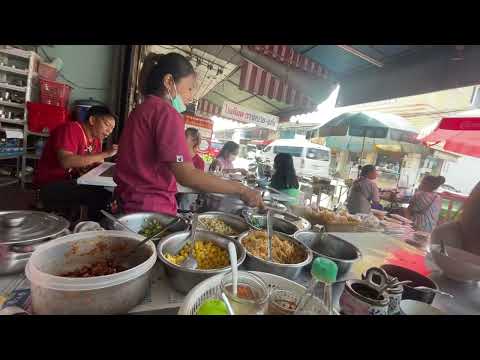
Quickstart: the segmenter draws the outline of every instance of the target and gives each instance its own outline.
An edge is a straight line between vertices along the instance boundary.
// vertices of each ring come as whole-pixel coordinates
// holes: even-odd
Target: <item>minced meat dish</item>
[[[61,274],[58,276],[67,277],[73,277],[77,278],[86,277],[92,277],[108,275],[118,273],[129,269],[114,264],[113,260],[108,260],[106,261],[100,261],[90,265],[86,265],[74,271]]]

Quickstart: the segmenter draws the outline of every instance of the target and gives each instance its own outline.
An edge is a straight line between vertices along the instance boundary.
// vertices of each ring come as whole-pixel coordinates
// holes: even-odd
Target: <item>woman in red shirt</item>
[[[183,56],[175,52],[164,55],[152,54],[146,58],[140,79],[142,91],[146,96],[143,102],[132,111],[121,135],[115,178],[117,185],[116,192],[121,209],[126,213],[148,211],[176,215],[177,207],[175,196],[177,192],[177,182],[184,186],[205,192],[213,192],[237,195],[251,206],[263,206],[260,193],[238,183],[221,179],[198,170],[192,165],[192,157],[187,145],[184,133],[184,121],[180,114],[186,109],[185,104],[192,101],[196,76],[192,64]]]
[[[195,168],[204,171],[205,169],[205,163],[198,153],[199,146],[201,141],[200,133],[198,129],[190,127],[185,130],[185,135],[187,144],[190,150],[190,153],[192,157],[192,162]]]
[[[83,123],[71,121],[56,128],[48,139],[34,175],[34,182],[40,189],[40,199],[45,207],[50,210],[63,211],[82,205],[88,206],[89,218],[96,220],[100,217],[99,210],[105,208],[111,197],[111,193],[101,187],[76,184],[77,178],[105,159],[114,156],[118,150],[115,144],[110,151],[102,151],[102,141],[110,135],[115,126],[115,116],[104,106],[95,106],[89,109],[87,121]]]

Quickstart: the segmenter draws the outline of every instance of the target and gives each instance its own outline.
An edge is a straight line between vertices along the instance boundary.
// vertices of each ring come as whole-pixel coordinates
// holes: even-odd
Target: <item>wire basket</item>
[[[196,315],[198,309],[205,300],[210,299],[221,299],[221,280],[225,274],[220,274],[205,280],[194,287],[186,296],[181,307],[180,308],[178,314],[181,315]],[[279,276],[269,273],[252,271],[252,273],[260,277],[265,282],[269,289],[269,291],[276,289],[288,290],[300,297],[307,291],[305,287],[295,282]]]

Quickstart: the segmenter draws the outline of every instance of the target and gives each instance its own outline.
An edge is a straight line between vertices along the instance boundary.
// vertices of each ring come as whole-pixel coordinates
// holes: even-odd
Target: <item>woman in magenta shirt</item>
[[[176,52],[163,55],[151,55],[146,58],[141,76],[141,86],[146,99],[132,111],[124,127],[120,141],[115,179],[117,185],[116,193],[122,211],[126,213],[148,211],[176,215],[177,209],[176,199],[177,183],[200,191],[232,194],[236,194],[250,206],[263,206],[260,194],[236,182],[226,181],[207,174],[195,168],[192,163],[192,159],[184,134],[184,121],[179,113],[186,110],[184,104],[192,101],[196,77],[192,64],[184,57]]]

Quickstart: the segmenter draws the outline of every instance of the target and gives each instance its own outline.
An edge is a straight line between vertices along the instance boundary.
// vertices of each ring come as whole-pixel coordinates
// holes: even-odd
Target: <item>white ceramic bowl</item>
[[[403,315],[446,315],[445,313],[434,307],[426,303],[414,300],[402,300],[400,303],[400,313]]]
[[[453,280],[464,282],[473,281],[480,281],[480,257],[468,252],[450,246],[446,246],[446,249],[448,256],[443,255],[440,250],[440,245],[432,245],[431,250],[432,256],[435,263],[442,271],[445,276]]]

